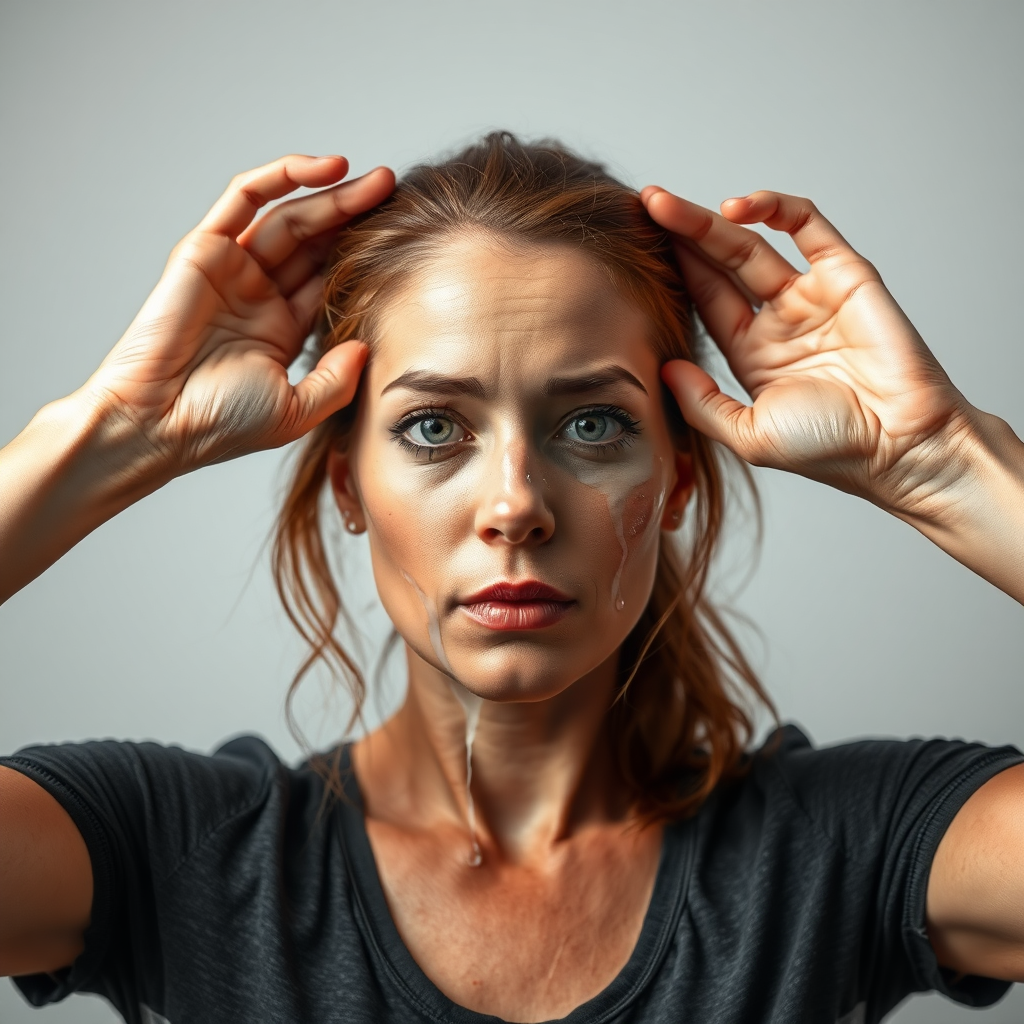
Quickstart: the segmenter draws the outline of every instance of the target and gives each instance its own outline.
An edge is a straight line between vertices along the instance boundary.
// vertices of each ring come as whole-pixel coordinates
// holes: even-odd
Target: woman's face
[[[514,249],[482,233],[458,237],[387,302],[366,370],[357,422],[347,454],[333,456],[331,474],[340,507],[368,533],[375,579],[384,607],[411,651],[479,695],[494,701],[539,701],[560,692],[612,656],[641,615],[652,588],[661,528],[675,524],[689,494],[688,461],[674,452],[662,405],[658,361],[648,345],[646,319],[619,295],[602,266],[565,245]]]

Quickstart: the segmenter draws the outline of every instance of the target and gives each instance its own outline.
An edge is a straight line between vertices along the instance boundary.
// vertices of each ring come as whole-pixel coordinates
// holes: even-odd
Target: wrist
[[[917,486],[915,499],[890,509],[964,564],[1024,603],[1024,445],[1006,421],[969,406],[937,442],[918,470],[924,483]]]
[[[64,492],[74,505],[94,507],[102,518],[108,518],[163,485],[173,476],[129,416],[88,389],[84,388],[44,406],[33,418],[19,439],[30,449],[41,472],[53,478],[51,486]]]
[[[128,433],[101,406],[78,393],[45,406],[16,438],[0,452],[0,601],[4,600],[41,573],[91,531],[146,492],[145,474],[138,471],[139,460],[133,455]]]

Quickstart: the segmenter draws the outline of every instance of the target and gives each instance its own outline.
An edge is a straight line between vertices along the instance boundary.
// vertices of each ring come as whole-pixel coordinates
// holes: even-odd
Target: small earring
[[[672,522],[677,524],[681,521],[682,515],[682,511],[677,510],[672,513],[671,518]]]
[[[350,533],[355,534],[359,532],[358,525],[346,514],[344,517],[344,521],[345,529]]]

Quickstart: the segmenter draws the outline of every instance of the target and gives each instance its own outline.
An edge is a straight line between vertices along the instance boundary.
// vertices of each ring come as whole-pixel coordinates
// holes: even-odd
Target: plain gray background
[[[655,181],[708,205],[762,186],[810,196],[871,260],[968,399],[1024,430],[1020,332],[1023,9],[1019,3],[624,3],[620,0],[398,3],[394,2],[5,3],[0,10],[0,175],[4,197],[0,254],[0,443],[14,437],[40,405],[79,386],[122,332],[157,278],[170,247],[200,217],[233,174],[287,152],[343,152],[359,173],[381,162],[400,169],[496,127],[559,138],[600,159],[637,186]],[[0,751],[39,741],[147,737],[205,750],[241,730],[263,733],[287,758],[300,754],[283,723],[282,698],[301,651],[276,605],[264,546],[279,495],[284,453],[274,452],[206,470],[176,482],[99,530],[0,611]],[[1024,617],[1022,609],[897,521],[864,503],[791,476],[758,473],[767,515],[760,564],[753,570],[750,532],[737,523],[720,584],[732,590],[754,571],[736,603],[763,631],[743,634],[785,718],[799,721],[819,743],[866,735],[944,735],[1024,745]],[[931,996],[915,997],[891,1018],[904,1023],[979,1020],[1002,1024],[1024,1020],[1024,987],[982,1018]],[[97,999],[76,997],[63,1006],[31,1012],[8,984],[0,984],[0,1021],[92,1023],[114,1019]],[[347,591],[366,608],[370,648],[383,627],[358,541],[342,543],[357,563]],[[328,742],[344,718],[344,703],[323,710],[315,682],[299,705],[313,741]],[[402,681],[393,673],[380,710],[396,699]]]

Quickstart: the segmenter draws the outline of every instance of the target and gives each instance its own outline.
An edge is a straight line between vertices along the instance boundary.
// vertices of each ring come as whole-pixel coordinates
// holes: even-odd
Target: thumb
[[[294,388],[294,401],[297,408],[297,413],[293,437],[297,438],[312,429],[332,414],[347,405],[353,400],[369,350],[365,343],[357,340],[350,340],[331,349],[322,356],[316,365]]]
[[[750,418],[752,414],[751,408],[723,393],[714,379],[704,370],[690,361],[678,359],[667,362],[661,369],[661,377],[674,396],[684,418],[689,425],[711,439],[720,442],[740,457],[748,460]]]

